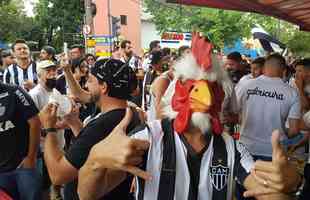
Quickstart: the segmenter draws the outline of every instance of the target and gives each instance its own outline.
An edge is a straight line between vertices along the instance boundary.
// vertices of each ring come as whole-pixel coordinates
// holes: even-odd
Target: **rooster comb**
[[[203,71],[205,71],[209,70],[212,66],[212,50],[213,46],[210,42],[206,37],[202,37],[199,32],[193,32],[192,35],[192,53],[200,67]]]

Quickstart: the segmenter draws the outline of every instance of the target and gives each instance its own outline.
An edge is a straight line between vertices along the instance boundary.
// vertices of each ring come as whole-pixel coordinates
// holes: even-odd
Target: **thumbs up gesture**
[[[269,194],[278,193],[289,193],[297,190],[298,185],[301,181],[301,178],[297,171],[297,167],[289,162],[288,158],[283,148],[280,143],[280,132],[277,130],[272,133],[272,139],[271,137],[273,151],[272,156],[272,162],[261,161],[259,160],[255,162],[254,170],[252,170],[252,174],[257,182],[258,182],[260,186],[253,190],[246,191],[244,194],[245,197],[250,197]]]
[[[99,167],[103,169],[107,169],[120,170],[125,171],[142,178],[148,180],[151,178],[150,174],[136,167],[143,162],[143,156],[149,147],[149,142],[144,140],[134,139],[127,136],[126,130],[132,118],[132,111],[127,107],[126,113],[124,117],[120,123],[115,127],[108,137],[107,137],[92,148],[90,153],[100,166]]]

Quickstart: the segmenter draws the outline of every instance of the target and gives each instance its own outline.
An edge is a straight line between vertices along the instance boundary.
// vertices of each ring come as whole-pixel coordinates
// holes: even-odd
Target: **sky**
[[[26,12],[28,16],[32,16],[34,15],[33,11],[34,3],[38,1],[39,0],[23,0],[25,7]]]

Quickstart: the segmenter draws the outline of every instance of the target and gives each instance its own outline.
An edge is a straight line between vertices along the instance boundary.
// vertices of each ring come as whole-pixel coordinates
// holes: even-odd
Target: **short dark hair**
[[[127,44],[131,44],[131,41],[127,40],[123,40],[120,44],[120,47],[123,49],[125,49]]]
[[[255,64],[259,66],[257,67],[261,67],[260,68],[264,66],[265,62],[265,58],[263,57],[259,57],[257,58],[254,60],[253,60],[251,64]]]
[[[23,39],[19,39],[15,40],[15,41],[12,45],[12,47],[11,47],[14,52],[14,49],[17,43],[18,44],[26,44],[27,46],[27,42]]]
[[[287,66],[286,61],[284,57],[278,53],[273,53],[275,54],[272,54],[268,56],[267,57],[265,61],[265,63],[266,65],[271,64],[276,67],[281,67],[286,68]]]
[[[167,48],[163,48],[162,51],[161,49],[163,56],[170,56],[171,52],[171,49],[166,47]]]
[[[231,52],[231,53],[227,55],[227,59],[233,60],[237,62],[241,62],[242,61],[242,57],[240,53],[236,51],[235,52]]]
[[[301,65],[307,68],[310,68],[310,58],[307,58],[303,59],[297,62],[296,65],[297,67],[297,65]]]
[[[190,49],[190,47],[186,45],[182,45],[184,46],[179,47],[178,51],[178,55],[179,57],[182,56],[185,51],[185,50]]]
[[[79,44],[74,44],[69,48],[72,49],[77,48],[81,51],[84,51],[85,47],[83,45]]]
[[[85,59],[87,59],[89,57],[93,57],[95,60],[96,62],[96,56],[90,53],[89,53],[85,55]]]
[[[155,40],[151,42],[150,41],[149,47],[151,52],[154,48],[156,48],[160,42],[159,40]]]

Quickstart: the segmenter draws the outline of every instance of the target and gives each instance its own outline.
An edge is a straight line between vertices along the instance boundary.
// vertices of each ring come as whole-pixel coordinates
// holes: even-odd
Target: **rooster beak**
[[[193,113],[194,112],[200,112],[207,113],[212,104],[212,96],[207,82],[205,81],[197,81],[194,85],[194,86],[190,93],[190,107]]]

